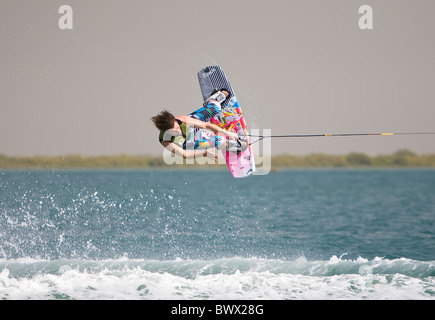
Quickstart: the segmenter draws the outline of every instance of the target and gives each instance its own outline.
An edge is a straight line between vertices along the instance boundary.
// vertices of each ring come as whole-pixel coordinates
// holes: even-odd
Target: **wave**
[[[403,258],[391,260],[381,258],[348,260],[341,257],[334,256],[325,261],[309,261],[303,257],[291,261],[233,257],[214,260],[185,260],[179,259],[167,261],[134,259],[125,258],[114,260],[42,260],[28,259],[0,260],[0,299],[433,299],[435,295],[435,261],[420,261]]]

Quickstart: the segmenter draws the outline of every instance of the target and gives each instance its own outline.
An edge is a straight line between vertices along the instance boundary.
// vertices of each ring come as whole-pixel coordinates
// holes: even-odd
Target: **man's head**
[[[174,127],[175,118],[172,113],[166,110],[164,110],[157,115],[151,118],[157,128],[164,131],[171,129]]]

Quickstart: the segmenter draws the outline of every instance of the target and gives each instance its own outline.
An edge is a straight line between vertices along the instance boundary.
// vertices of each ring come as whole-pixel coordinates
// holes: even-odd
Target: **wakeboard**
[[[221,112],[212,118],[210,122],[228,131],[236,132],[240,137],[244,137],[249,144],[248,148],[240,152],[222,151],[231,174],[236,178],[242,178],[251,175],[255,170],[255,160],[248,133],[247,125],[241,108],[234,92],[221,67],[217,66],[208,66],[198,71],[198,79],[204,101],[217,90],[226,89],[230,94],[227,100],[221,104],[222,108]]]

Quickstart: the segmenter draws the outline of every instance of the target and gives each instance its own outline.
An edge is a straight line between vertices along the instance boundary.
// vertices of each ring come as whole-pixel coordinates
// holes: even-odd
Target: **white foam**
[[[364,299],[433,299],[435,295],[435,276],[415,277],[399,273],[378,272],[379,265],[410,264],[412,260],[391,260],[375,259],[371,261],[360,259],[354,261],[333,257],[328,261],[308,261],[303,258],[288,262],[271,260],[233,258],[210,261],[187,261],[179,259],[174,261],[130,260],[126,259],[106,261],[40,261],[32,260],[0,261],[3,268],[0,273],[0,299],[183,299]],[[342,272],[329,275],[331,265],[344,265]],[[243,270],[228,268],[229,264],[242,267]],[[219,271],[211,272],[210,268],[221,267]],[[430,269],[435,264],[427,262]],[[324,274],[319,273],[319,269],[326,270]],[[291,264],[283,269],[282,264]],[[355,270],[350,272],[349,265]],[[55,271],[47,272],[50,268]]]

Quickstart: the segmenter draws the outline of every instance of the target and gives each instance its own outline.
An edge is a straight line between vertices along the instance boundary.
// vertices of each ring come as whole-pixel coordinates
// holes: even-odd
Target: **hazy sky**
[[[158,133],[149,119],[165,107],[175,114],[186,114],[198,108],[203,102],[195,73],[206,65],[219,64],[227,75],[238,97],[250,128],[271,129],[272,134],[435,131],[435,0],[302,0],[264,1],[248,0],[192,1],[62,0],[27,1],[21,0],[0,0],[0,154],[14,155],[107,154],[159,154],[163,151],[158,141]],[[390,153],[400,148],[408,148],[419,153],[435,153],[435,136],[394,136],[382,137],[284,139],[272,140],[272,153],[308,154],[314,152],[334,153],[363,152],[371,154]],[[73,30],[61,30],[58,25],[59,6],[69,4],[73,10]],[[358,26],[360,5],[372,5],[374,30],[361,30]]]

